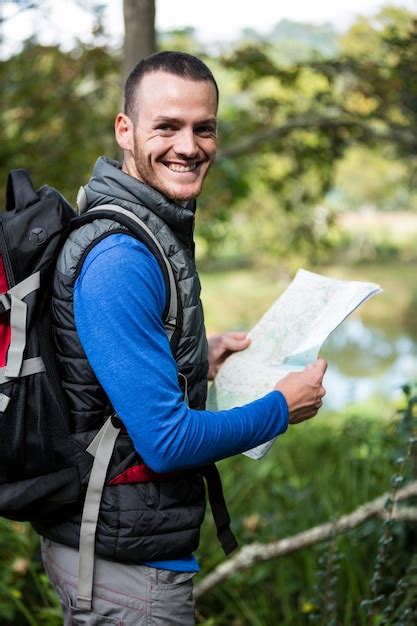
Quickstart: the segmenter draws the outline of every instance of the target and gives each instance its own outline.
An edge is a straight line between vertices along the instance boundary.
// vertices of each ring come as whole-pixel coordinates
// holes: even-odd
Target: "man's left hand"
[[[224,362],[232,353],[246,349],[250,344],[250,340],[245,332],[228,332],[212,336],[213,337],[208,338],[208,351],[209,369],[208,376],[209,380],[213,380],[221,366]]]

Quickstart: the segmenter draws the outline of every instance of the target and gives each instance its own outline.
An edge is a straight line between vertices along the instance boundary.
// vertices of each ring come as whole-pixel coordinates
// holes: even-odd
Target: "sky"
[[[387,3],[380,0],[351,0],[347,2],[335,0],[257,0],[253,2],[242,2],[242,0],[211,0],[204,2],[193,0],[156,0],[157,9],[156,22],[157,29],[166,30],[189,26],[195,27],[199,38],[207,43],[232,41],[237,38],[241,30],[247,27],[253,28],[263,33],[267,32],[282,19],[317,23],[330,22],[338,29],[344,31],[358,15],[372,15]],[[2,16],[5,20],[3,28],[2,58],[18,50],[22,41],[36,31],[41,43],[47,44],[59,42],[65,48],[71,48],[76,37],[88,42],[92,26],[91,16],[82,6],[87,6],[93,2],[77,2],[73,0],[43,0],[45,7],[42,17],[37,12],[31,11],[16,13],[16,6],[8,0],[0,0]],[[120,45],[123,34],[122,0],[108,0],[105,23],[113,45]],[[389,0],[390,5],[404,6],[417,12],[417,0]]]

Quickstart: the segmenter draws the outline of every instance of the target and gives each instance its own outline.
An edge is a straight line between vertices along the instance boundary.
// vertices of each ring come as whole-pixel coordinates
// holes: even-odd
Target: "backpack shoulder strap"
[[[164,323],[173,354],[175,354],[178,344],[181,331],[182,321],[182,312],[175,277],[170,263],[162,246],[157,238],[145,222],[132,212],[122,207],[112,204],[104,204],[87,210],[87,211],[73,220],[73,226],[78,227],[84,224],[100,218],[111,219],[126,227],[131,234],[150,248],[157,260],[162,270],[167,288],[167,297],[168,305],[165,309],[165,316]]]
[[[169,283],[169,295],[170,299],[167,317],[165,323],[167,331],[168,337],[170,341],[177,326],[178,312],[178,297],[176,283],[173,271],[170,263],[161,244],[154,234],[144,221],[142,220],[132,212],[119,206],[111,204],[107,204],[87,210],[89,214],[101,212],[107,210],[124,217],[144,231],[148,238],[153,242],[161,256],[166,267]]]

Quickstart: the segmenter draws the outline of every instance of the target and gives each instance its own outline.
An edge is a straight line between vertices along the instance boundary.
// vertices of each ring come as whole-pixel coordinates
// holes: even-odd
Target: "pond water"
[[[324,345],[321,354],[330,362],[325,379],[326,392],[325,407],[332,409],[340,409],[350,403],[361,402],[373,395],[389,398],[402,395],[401,388],[405,383],[417,381],[417,340],[406,333],[402,328],[395,333],[382,330],[384,329],[366,326],[358,316],[347,320],[332,333]]]

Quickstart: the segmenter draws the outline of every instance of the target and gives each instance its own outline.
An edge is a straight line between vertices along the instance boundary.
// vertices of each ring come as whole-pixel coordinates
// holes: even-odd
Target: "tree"
[[[133,67],[143,58],[156,51],[155,16],[155,0],[123,0],[123,7],[124,13],[125,35],[123,53],[123,68],[122,72],[123,84]]]

